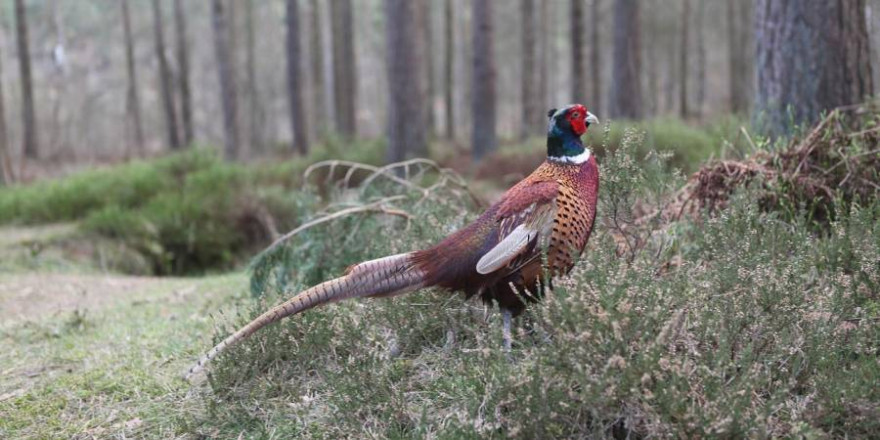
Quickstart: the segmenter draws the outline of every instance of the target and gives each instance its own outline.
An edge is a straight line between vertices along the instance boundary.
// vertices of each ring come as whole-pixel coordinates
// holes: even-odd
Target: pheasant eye
[[[579,114],[578,112],[574,112],[571,114],[571,118],[574,119],[578,119],[580,115]]]

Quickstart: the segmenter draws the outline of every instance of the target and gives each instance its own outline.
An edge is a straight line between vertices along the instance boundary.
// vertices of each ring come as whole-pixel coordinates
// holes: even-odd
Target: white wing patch
[[[505,266],[516,257],[521,254],[531,241],[537,237],[538,231],[529,228],[524,225],[519,225],[514,229],[500,242],[489,251],[477,262],[476,271],[481,274],[487,274],[495,271]]]

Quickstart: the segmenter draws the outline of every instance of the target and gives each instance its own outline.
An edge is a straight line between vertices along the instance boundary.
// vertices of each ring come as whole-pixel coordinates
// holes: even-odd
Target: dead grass
[[[874,199],[880,191],[880,132],[877,110],[871,107],[851,107],[833,111],[801,138],[794,138],[784,147],[776,151],[761,151],[744,160],[722,160],[704,166],[691,177],[687,185],[680,191],[676,200],[666,208],[674,219],[685,213],[695,219],[701,211],[717,212],[725,207],[732,194],[745,187],[760,191],[758,201],[763,209],[770,211],[786,210],[790,213],[806,208],[816,222],[827,224],[832,219],[835,199],[848,203],[856,200],[867,201]]]

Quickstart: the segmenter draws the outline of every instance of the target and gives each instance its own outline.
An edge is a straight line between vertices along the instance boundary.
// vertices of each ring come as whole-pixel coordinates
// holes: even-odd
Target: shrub
[[[514,352],[507,356],[501,349],[500,318],[493,311],[487,323],[480,307],[439,292],[421,292],[389,300],[350,301],[314,310],[265,329],[217,359],[210,379],[213,392],[207,399],[211,416],[193,423],[233,434],[244,425],[323,438],[359,436],[366,430],[379,437],[504,438],[615,437],[866,437],[880,429],[877,350],[880,345],[880,296],[880,201],[853,205],[835,217],[833,235],[812,235],[805,214],[787,219],[757,208],[754,193],[744,188],[732,197],[727,209],[712,217],[666,223],[657,215],[640,213],[639,204],[669,193],[682,179],[666,170],[660,155],[646,154],[648,167],[633,159],[642,136],[630,131],[602,162],[601,222],[577,268],[519,321]],[[267,279],[266,296],[233,322],[240,326],[273,304],[314,281],[336,276],[346,264],[419,247],[451,232],[465,221],[461,201],[444,206],[408,198],[403,206],[415,217],[408,228],[403,220],[388,221],[380,217],[352,217],[314,229],[285,248],[287,253],[261,262],[276,269],[254,273]],[[217,342],[232,329],[225,328],[214,337]]]

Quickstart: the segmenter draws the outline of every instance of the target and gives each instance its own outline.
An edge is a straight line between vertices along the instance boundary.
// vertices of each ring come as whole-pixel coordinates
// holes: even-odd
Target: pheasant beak
[[[587,111],[587,115],[585,121],[587,125],[588,126],[592,124],[599,124],[599,119],[593,114]]]

